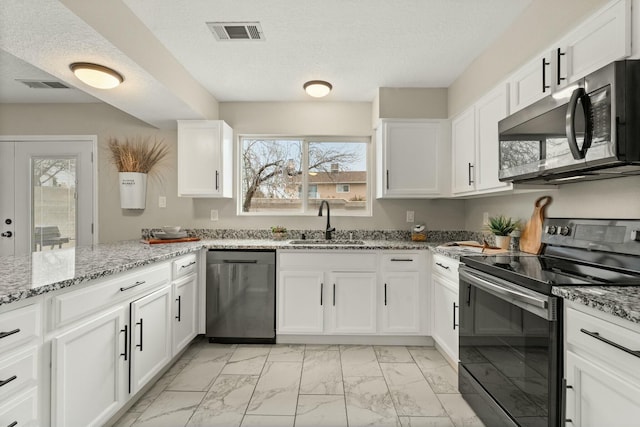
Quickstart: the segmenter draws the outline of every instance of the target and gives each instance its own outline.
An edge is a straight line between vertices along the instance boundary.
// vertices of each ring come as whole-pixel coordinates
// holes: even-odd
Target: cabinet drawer
[[[54,296],[52,300],[54,328],[83,316],[93,313],[97,310],[137,294],[141,291],[152,289],[168,282],[170,278],[170,263],[164,263],[150,267],[141,268],[107,280],[99,284],[89,286],[85,288]]]
[[[41,336],[41,307],[39,303],[30,305],[0,314],[0,352],[8,350]]]
[[[192,255],[185,256],[173,261],[172,265],[173,277],[174,280],[188,275],[197,272],[198,265],[197,264],[197,254],[190,254]]]
[[[17,427],[26,426],[35,426],[39,425],[38,420],[38,407],[37,388],[33,388],[26,393],[8,402],[0,407],[0,425],[5,426],[10,426],[12,425]]]
[[[38,364],[37,347],[30,348],[0,360],[0,397],[5,397],[14,395],[21,390],[33,386],[37,386],[38,372]]]
[[[383,271],[417,271],[422,267],[421,261],[425,255],[415,252],[399,252],[395,253],[386,253],[382,255],[382,265]]]
[[[631,354],[616,346],[617,345],[633,351],[640,351],[640,333],[586,313],[567,307],[566,312],[566,339],[569,348],[578,353],[585,352],[591,356],[597,357],[605,361],[607,365],[623,370],[627,373],[640,379],[640,358]]]
[[[281,254],[279,258],[279,267],[290,269],[306,268],[353,271],[362,270],[376,270],[376,253],[346,252],[324,251],[321,252],[287,253]]]
[[[433,254],[432,261],[432,273],[445,277],[456,282],[457,284],[458,278],[458,273],[459,261],[446,256],[437,254]]]

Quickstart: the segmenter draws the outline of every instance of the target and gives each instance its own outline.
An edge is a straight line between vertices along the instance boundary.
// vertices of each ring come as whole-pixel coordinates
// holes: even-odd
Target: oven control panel
[[[579,219],[557,218],[547,218],[544,223],[541,237],[542,243],[550,245],[620,253],[640,256],[640,220],[602,219]]]

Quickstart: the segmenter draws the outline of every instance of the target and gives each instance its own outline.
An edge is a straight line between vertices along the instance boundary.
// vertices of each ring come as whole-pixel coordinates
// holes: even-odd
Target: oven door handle
[[[472,272],[468,268],[461,266],[459,270],[459,274],[460,278],[477,287],[501,299],[512,302],[524,309],[540,316],[548,320],[556,320],[556,315],[555,310],[551,310],[549,305],[550,298],[544,295],[536,296],[518,289],[518,285],[506,281],[492,276],[483,277],[482,273]]]

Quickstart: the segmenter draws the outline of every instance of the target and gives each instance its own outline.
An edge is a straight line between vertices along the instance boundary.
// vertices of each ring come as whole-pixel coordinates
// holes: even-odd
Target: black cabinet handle
[[[123,327],[125,328],[120,330],[120,332],[124,332],[124,353],[121,353],[120,356],[124,356],[124,360],[127,361],[128,359],[128,324]]]
[[[542,61],[542,92],[545,93],[547,89],[551,88],[550,87],[549,85],[546,85],[546,66],[551,64],[546,60],[543,56]]]
[[[323,303],[323,283],[321,283],[320,292],[320,304],[322,307]]]
[[[336,286],[334,282],[333,287],[333,306],[335,306],[336,296]]]
[[[384,287],[384,305],[387,306],[387,285],[385,282]]]
[[[389,261],[396,262],[411,262],[414,260],[410,258],[393,258]]]
[[[5,380],[0,381],[0,387],[4,386],[9,383],[17,379],[17,377],[18,376],[14,375],[9,378]]]
[[[629,349],[629,348],[617,343],[603,337],[597,332],[592,332],[585,329],[581,327],[580,331],[596,339],[616,348],[632,355],[640,358],[640,351],[636,351]]]
[[[175,300],[178,302],[178,313],[176,317],[175,318],[179,321],[177,322],[181,322],[181,296],[177,296],[179,297]]]
[[[136,281],[134,284],[126,287],[122,287],[121,286],[120,291],[125,291],[141,285],[146,283],[146,281]]]
[[[444,269],[448,270],[451,268],[448,266],[446,266],[438,262],[436,262],[436,265]]]
[[[456,308],[460,307],[454,302],[453,303],[453,330],[454,330],[460,325],[456,323]]]
[[[20,332],[20,329],[18,328],[15,329],[7,332],[0,332],[0,339],[4,338],[9,336]]]
[[[136,344],[136,347],[139,347],[141,352],[143,351],[143,319],[141,318],[139,322],[136,323],[136,325],[140,325],[140,337],[139,344]]]
[[[18,425],[18,422],[16,421],[14,421],[7,426],[8,427],[14,427]]]
[[[196,261],[193,261],[191,262],[189,264],[183,265],[180,267],[182,269],[190,267],[192,265],[196,264]]]
[[[6,237],[9,238],[13,236],[13,233],[11,231],[7,231],[2,233],[1,234],[2,237]]]
[[[389,170],[386,170],[386,188],[388,191],[389,187]]]
[[[219,188],[219,173],[216,169],[215,176],[215,189],[218,190]]]
[[[565,79],[567,78],[561,77],[561,57],[565,55],[565,53],[561,52],[561,48],[557,48],[557,84],[560,85],[563,80],[567,80]]]
[[[468,166],[468,185],[471,186],[474,182],[474,180],[472,178],[472,168],[474,168],[474,166],[469,161]]]
[[[470,307],[471,299],[471,285],[468,285],[467,302],[467,306]]]

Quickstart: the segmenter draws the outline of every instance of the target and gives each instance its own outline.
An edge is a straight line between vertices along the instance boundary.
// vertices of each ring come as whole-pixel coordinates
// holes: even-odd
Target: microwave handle
[[[566,116],[566,131],[569,147],[575,160],[580,160],[585,158],[587,152],[591,145],[592,139],[592,128],[591,105],[589,97],[584,88],[580,87],[573,91],[571,98],[568,105]],[[578,101],[582,102],[585,122],[584,140],[581,148],[578,147],[575,126],[575,117]]]

